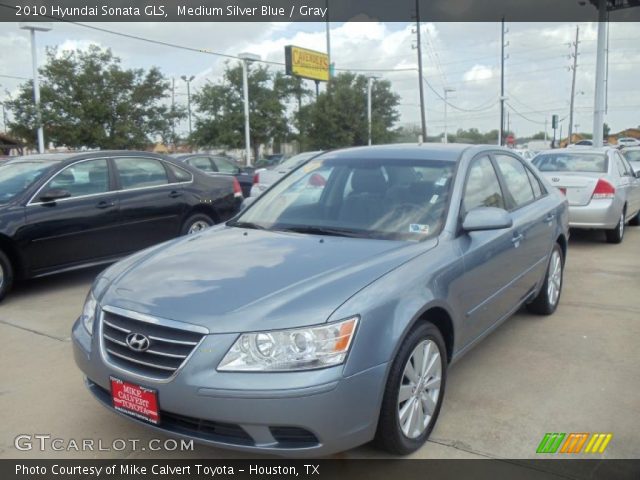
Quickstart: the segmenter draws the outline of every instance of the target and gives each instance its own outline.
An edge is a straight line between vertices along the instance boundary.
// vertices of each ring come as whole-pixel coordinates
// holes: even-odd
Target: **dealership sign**
[[[324,53],[289,45],[285,47],[285,52],[286,74],[317,81],[329,81],[329,56]]]

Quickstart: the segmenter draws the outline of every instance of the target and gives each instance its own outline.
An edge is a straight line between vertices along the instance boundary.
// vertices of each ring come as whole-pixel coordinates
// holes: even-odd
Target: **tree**
[[[535,134],[531,137],[531,140],[544,140],[546,135],[544,131],[542,131]]]
[[[127,149],[144,148],[158,136],[164,140],[170,138],[172,121],[185,115],[181,110],[171,108],[162,102],[169,94],[169,83],[155,66],[147,71],[140,69],[123,69],[119,58],[114,56],[111,51],[92,44],[87,50],[65,51],[59,52],[55,49],[48,49],[46,65],[40,69],[41,81],[41,111],[46,139],[56,145],[77,148]],[[20,85],[18,96],[7,103],[15,120],[8,125],[11,132],[31,145],[35,142],[37,125],[32,93],[32,81]]]
[[[606,139],[610,134],[610,126],[605,122],[603,125],[603,138]]]
[[[193,95],[193,101],[198,111],[192,139],[195,144],[205,147],[218,146],[225,146],[229,148],[239,148],[244,146],[244,113],[243,74],[241,65],[233,66],[227,65],[222,81],[205,85],[201,90]],[[248,77],[251,143],[255,158],[257,159],[260,145],[272,140],[281,141],[290,133],[286,111],[285,100],[295,93],[294,85],[285,79],[281,73],[274,74],[265,67],[252,65],[249,69]]]
[[[349,73],[342,73],[331,79],[331,89],[317,96],[316,101],[302,107],[298,118],[302,136],[310,149],[327,149],[347,146],[364,145],[368,144],[367,97],[367,80],[366,76]],[[391,91],[391,83],[385,80],[374,81],[372,92],[372,138],[374,143],[388,143],[394,139],[395,133],[392,129],[399,117],[398,109],[399,96]]]

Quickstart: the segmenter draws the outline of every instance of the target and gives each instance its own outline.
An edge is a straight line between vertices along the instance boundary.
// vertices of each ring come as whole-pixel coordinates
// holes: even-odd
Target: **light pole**
[[[448,93],[456,92],[455,91],[455,89],[448,87],[444,87],[444,144],[448,143],[448,130],[447,119]]]
[[[370,76],[368,77],[367,96],[367,107],[368,129],[368,145],[372,145],[372,93],[373,81],[378,77]]]
[[[241,53],[237,56],[242,60],[243,76],[244,109],[245,127],[245,138],[246,162],[247,166],[251,166],[251,156],[250,133],[249,95],[248,88],[248,68],[249,62],[259,60],[260,56],[250,53]]]
[[[598,0],[598,25],[596,63],[595,90],[594,101],[593,136],[593,147],[602,147],[603,143],[603,131],[605,107],[605,67],[606,45],[606,36],[608,16],[607,0]]]
[[[191,137],[192,133],[192,119],[190,99],[190,83],[194,80],[195,76],[191,75],[193,76],[188,77],[182,74],[181,79],[186,82],[187,86],[187,90],[188,110],[188,116],[189,134]]]
[[[26,30],[30,30],[32,59],[33,79],[33,88],[34,102],[36,113],[36,121],[38,128],[37,132],[38,146],[39,153],[44,153],[44,138],[40,105],[40,95],[39,78],[37,64],[37,60],[36,37],[35,32],[38,31],[45,32],[51,30],[50,23],[44,22],[21,22],[19,25],[20,29]]]

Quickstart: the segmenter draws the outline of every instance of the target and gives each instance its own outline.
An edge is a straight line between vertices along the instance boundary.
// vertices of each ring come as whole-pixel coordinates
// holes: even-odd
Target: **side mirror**
[[[467,232],[506,229],[512,227],[513,223],[511,216],[506,210],[500,208],[490,207],[479,207],[468,212],[463,221],[462,228]]]
[[[43,202],[53,202],[57,200],[71,197],[71,193],[67,190],[54,188],[55,189],[50,189],[42,193],[39,198]]]
[[[640,179],[640,169],[634,171],[634,175],[635,177]]]
[[[243,202],[242,202],[240,207],[240,211],[244,210],[254,202],[258,197],[246,197],[248,198],[244,198]]]

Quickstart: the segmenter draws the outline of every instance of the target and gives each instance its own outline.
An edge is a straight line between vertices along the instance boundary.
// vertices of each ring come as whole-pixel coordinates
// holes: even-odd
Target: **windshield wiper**
[[[235,221],[233,222],[229,222],[228,221],[227,226],[242,228],[254,229],[259,230],[267,230],[267,228],[261,225],[251,222]]]
[[[297,233],[310,234],[325,235],[359,238],[369,238],[370,236],[368,232],[329,227],[315,226],[293,226],[291,227],[276,228],[279,231],[292,232]]]

